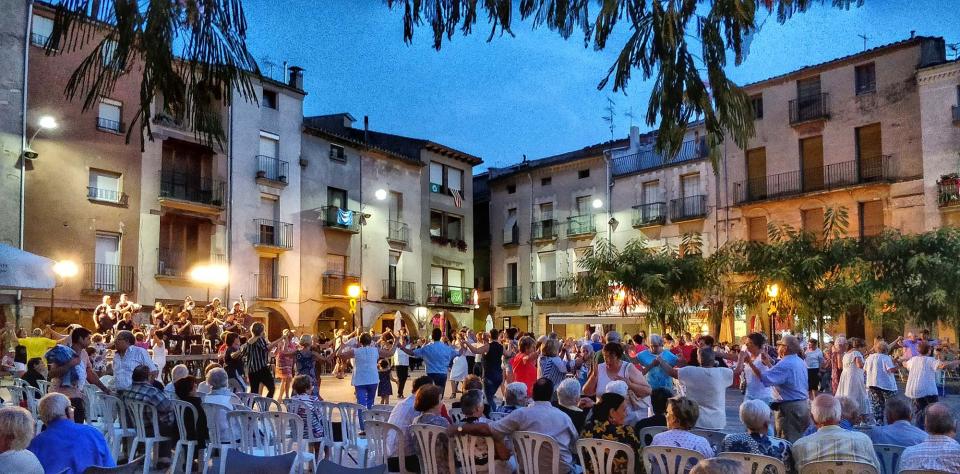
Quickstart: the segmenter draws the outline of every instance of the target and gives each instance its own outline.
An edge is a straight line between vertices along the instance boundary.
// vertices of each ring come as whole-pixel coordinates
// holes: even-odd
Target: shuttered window
[[[808,232],[814,235],[818,241],[823,240],[824,214],[824,211],[822,208],[802,210],[802,229],[804,232]]]
[[[861,233],[861,237],[869,237],[879,235],[883,229],[883,210],[882,201],[877,200],[860,203],[860,211]]]
[[[748,240],[754,242],[767,243],[767,222],[766,217],[760,216],[762,217],[752,217],[747,219],[748,231]]]
[[[863,126],[855,129],[859,175],[862,180],[868,180],[882,177],[883,171],[881,127],[879,123]]]
[[[803,191],[814,191],[823,189],[824,185],[824,179],[823,146],[822,135],[813,137],[802,139],[800,145],[801,150],[803,187]]]

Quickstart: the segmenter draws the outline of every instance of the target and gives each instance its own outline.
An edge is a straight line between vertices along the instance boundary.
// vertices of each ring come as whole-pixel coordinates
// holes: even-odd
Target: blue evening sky
[[[362,128],[362,117],[369,114],[371,129],[432,140],[484,158],[485,166],[501,166],[519,161],[524,153],[531,159],[569,151],[611,138],[608,125],[603,119],[608,96],[616,102],[615,135],[620,138],[628,133],[630,107],[643,131],[649,128],[642,122],[651,87],[636,72],[626,94],[596,90],[626,37],[626,22],[619,26],[618,41],[609,41],[607,50],[598,52],[583,46],[582,35],[576,33],[567,41],[545,28],[532,30],[529,22],[514,24],[515,37],[503,36],[486,43],[489,28],[482,22],[470,36],[457,35],[438,52],[432,48],[432,31],[427,28],[416,29],[413,45],[402,42],[402,9],[389,10],[381,0],[245,0],[251,49],[258,60],[268,58],[279,65],[285,61],[305,68],[305,115],[351,112]],[[868,35],[868,48],[908,38],[912,29],[919,35],[944,36],[948,43],[960,41],[960,0],[867,0],[863,7],[846,11],[819,6],[780,25],[773,17],[767,20],[753,42],[748,59],[739,67],[730,66],[727,71],[736,82],[746,83],[863,50],[862,34]]]

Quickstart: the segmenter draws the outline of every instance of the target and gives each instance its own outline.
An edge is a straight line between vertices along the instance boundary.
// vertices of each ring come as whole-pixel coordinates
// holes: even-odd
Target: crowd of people
[[[901,467],[960,472],[960,445],[955,440],[955,419],[949,408],[939,401],[937,373],[957,368],[960,361],[944,361],[942,347],[925,332],[888,342],[878,338],[868,350],[862,340],[838,335],[823,349],[817,341],[786,334],[770,345],[762,333],[751,333],[738,344],[718,343],[712,336],[670,335],[588,331],[582,339],[524,333],[515,328],[482,332],[433,328],[428,341],[414,339],[406,330],[336,332],[331,339],[285,330],[277,340],[268,340],[263,324],[250,318],[241,299],[227,312],[216,299],[204,309],[208,323],[199,331],[190,330],[191,299],[172,321],[163,305],[155,307],[150,326],[124,325],[136,304],[123,298],[112,309],[108,298],[95,314],[97,334],[77,324],[65,336],[48,328],[22,338],[2,368],[34,386],[48,379],[50,392],[40,400],[39,416],[47,429],[36,435],[24,425],[24,410],[12,407],[0,409],[0,461],[16,462],[27,472],[59,472],[66,468],[114,463],[99,431],[63,425],[67,419],[85,427],[84,385],[91,384],[104,393],[155,407],[160,433],[174,440],[160,445],[160,466],[168,465],[171,445],[178,436],[170,399],[192,403],[200,415],[189,423],[191,436],[203,444],[211,427],[232,440],[224,413],[240,403],[237,393],[247,392],[285,400],[306,420],[305,437],[315,439],[323,436],[318,403],[323,400],[322,367],[329,367],[334,377],[349,377],[357,403],[369,409],[375,404],[389,405],[395,388],[399,400],[387,420],[400,428],[405,439],[388,441],[392,463],[416,471],[422,459],[408,428],[416,423],[446,427],[449,436],[468,434],[494,438],[494,451],[477,460],[477,465],[496,464],[502,473],[516,470],[510,435],[522,430],[548,435],[558,442],[563,470],[576,465],[575,442],[583,437],[618,441],[642,453],[641,429],[664,427],[647,445],[687,448],[705,457],[700,472],[722,472],[724,463],[714,457],[723,451],[759,454],[780,459],[792,473],[816,461],[857,461],[880,467],[873,444],[905,445]],[[164,371],[166,351],[198,344],[209,344],[217,355],[196,378],[184,364]],[[727,396],[731,388],[744,392],[738,415],[746,430],[711,441],[696,430],[727,431]],[[76,449],[49,451],[60,439],[83,439]],[[202,402],[224,407],[216,419],[206,419]],[[406,394],[411,369],[422,363],[425,375],[414,378]],[[614,472],[625,472],[626,459],[616,458]],[[897,380],[905,373],[905,389],[901,392]]]

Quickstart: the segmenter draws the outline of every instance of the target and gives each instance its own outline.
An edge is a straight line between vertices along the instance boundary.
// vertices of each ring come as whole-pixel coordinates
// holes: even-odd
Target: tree
[[[518,6],[521,20],[531,20],[534,27],[545,26],[567,40],[577,29],[582,33],[585,48],[592,44],[595,50],[604,50],[617,27],[625,27],[630,32],[616,60],[598,86],[601,90],[613,79],[613,91],[623,90],[635,70],[640,70],[643,80],[654,79],[645,119],[649,127],[659,123],[656,150],[667,156],[674,156],[680,151],[687,124],[702,117],[704,121],[715,169],[720,157],[718,146],[728,133],[742,149],[753,132],[753,115],[747,95],[727,77],[728,51],[732,53],[735,66],[741,64],[747,54],[752,37],[759,30],[757,14],[762,9],[776,16],[780,23],[816,4],[825,4],[826,0],[520,0]],[[425,24],[432,30],[434,47],[439,50],[445,38],[448,42],[457,31],[470,35],[484,12],[490,27],[488,42],[498,33],[512,35],[515,1],[509,0],[386,0],[389,8],[403,4],[404,40],[411,42],[415,28]],[[828,0],[835,8],[846,8],[862,5],[863,0]]]
[[[141,75],[140,103],[126,135],[129,142],[134,123],[140,122],[141,141],[145,135],[152,139],[150,110],[153,101],[159,99],[157,110],[170,112],[173,116],[190,124],[198,137],[206,143],[222,143],[224,134],[220,107],[230,104],[235,89],[244,100],[256,100],[252,79],[259,77],[259,68],[246,46],[246,21],[241,0],[120,1],[114,0],[62,0],[57,4],[53,30],[45,53],[49,55],[73,53],[97,41],[95,47],[71,75],[64,92],[69,100],[82,96],[84,111],[96,106],[102,96],[110,96],[118,79],[123,75],[137,73]]]

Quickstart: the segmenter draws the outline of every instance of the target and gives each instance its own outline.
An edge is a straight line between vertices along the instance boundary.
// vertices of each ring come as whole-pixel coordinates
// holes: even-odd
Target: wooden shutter
[[[758,149],[748,150],[746,154],[747,174],[748,179],[747,184],[748,199],[762,199],[766,197],[767,193],[766,163],[765,148],[756,148]]]
[[[882,151],[881,128],[879,123],[863,126],[856,129],[856,139],[859,176],[862,180],[868,180],[882,177]]]
[[[811,233],[816,236],[817,240],[819,241],[823,239],[824,218],[824,210],[821,208],[802,210],[802,227],[803,231]]]
[[[766,217],[760,216],[762,217],[754,217],[748,218],[747,225],[748,223],[748,240],[754,242],[767,242],[767,224]]]
[[[883,211],[882,200],[862,202],[860,206],[861,216],[861,236],[866,237],[878,235],[882,232],[883,224]]]
[[[822,136],[809,137],[801,140],[801,150],[803,189],[805,191],[816,191],[824,188],[823,147]]]

